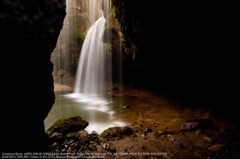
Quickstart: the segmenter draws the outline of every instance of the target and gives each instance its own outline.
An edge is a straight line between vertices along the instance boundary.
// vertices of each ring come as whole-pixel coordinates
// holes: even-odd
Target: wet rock
[[[112,91],[108,91],[107,94],[108,97],[110,98],[115,97],[114,93]]]
[[[210,143],[209,141],[204,139],[205,138],[202,138],[198,140],[197,141],[194,145],[203,149],[209,147],[211,145],[211,141]]]
[[[201,129],[199,129],[194,133],[197,135],[203,134],[205,132]]]
[[[96,131],[92,131],[91,135],[92,134],[94,136],[99,136],[99,135]]]
[[[103,144],[102,146],[104,150],[109,150],[110,146],[109,144]]]
[[[136,134],[135,134],[131,137],[136,138],[139,136]]]
[[[55,142],[49,146],[50,151],[51,150],[54,150],[59,148],[59,143]]]
[[[118,134],[121,128],[119,127],[111,127],[113,128],[109,128],[103,131],[99,136],[99,137],[106,138],[113,138],[117,137]]]
[[[64,135],[62,133],[56,132],[52,134],[49,138],[52,140],[56,141],[60,141],[64,139]]]
[[[89,134],[88,137],[88,139],[90,143],[93,142],[97,142],[98,141],[98,137],[95,135]]]
[[[76,143],[76,142],[72,144],[71,147],[78,150],[79,148],[80,150],[81,145],[80,147],[79,143]]]
[[[131,126],[134,126],[134,123],[130,123],[127,125]]]
[[[116,153],[117,152],[116,149],[112,148],[109,150],[111,153]]]
[[[80,131],[75,133],[76,138],[78,138],[80,140],[84,140],[88,138],[88,132],[84,130]]]
[[[121,106],[120,109],[129,109],[131,107],[128,105],[124,106]]]
[[[208,146],[208,150],[216,152],[221,151],[223,151],[225,149],[225,145],[221,144],[216,144],[214,145],[213,145],[209,147]]]
[[[80,131],[78,130],[82,130],[84,129],[88,126],[88,122],[84,120],[79,116],[69,116],[71,117],[64,118],[57,121],[48,129],[48,131],[53,132],[59,132],[65,134]]]
[[[91,144],[90,146],[89,144],[89,149],[92,151],[96,151],[97,149],[96,144]]]
[[[75,138],[75,133],[68,133],[66,136],[66,138],[71,138],[71,139]]]
[[[210,143],[214,142],[213,141],[213,139],[209,137],[203,137],[204,140]]]
[[[147,140],[146,133],[144,133],[140,136],[145,140]]]
[[[170,141],[175,142],[173,141],[177,141],[176,140],[173,135],[169,134],[167,136],[169,140]]]
[[[148,133],[152,132],[152,129],[148,128],[147,127],[145,131],[144,129],[144,133]]]
[[[133,134],[133,130],[129,127],[124,127],[120,129],[120,134],[124,136],[128,136]]]
[[[52,134],[52,132],[50,131],[46,131],[46,133],[44,133],[48,136],[51,136]]]
[[[158,137],[159,137],[165,134],[168,134],[168,132],[164,131],[159,131],[155,134],[157,138]]]
[[[213,128],[214,125],[212,120],[208,119],[195,119],[197,120],[192,120],[188,121],[182,125],[181,130],[184,131],[191,131],[199,129],[204,129]]]
[[[102,143],[104,140],[104,138],[102,137],[100,137],[98,138],[100,143]]]
[[[133,134],[133,130],[129,127],[122,127],[124,128],[117,127],[114,127],[110,128],[106,130],[102,133],[99,136],[99,137],[106,138],[110,140],[110,138],[113,142],[115,139],[115,138],[119,137],[121,138],[123,136],[128,136]]]

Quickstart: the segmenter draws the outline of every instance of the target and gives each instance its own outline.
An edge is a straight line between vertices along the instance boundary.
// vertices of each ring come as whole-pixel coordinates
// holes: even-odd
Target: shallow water
[[[67,117],[76,115],[80,116],[85,120],[89,122],[88,126],[85,130],[89,132],[95,131],[100,134],[102,132],[106,129],[110,127],[119,126],[123,126],[127,125],[119,118],[120,117],[116,118],[115,115],[119,111],[120,100],[116,98],[110,100],[104,100],[106,99],[90,96],[84,96],[68,93],[57,93],[56,96],[55,104],[49,113],[47,118],[45,120],[45,129],[47,130],[53,123],[59,119]]]

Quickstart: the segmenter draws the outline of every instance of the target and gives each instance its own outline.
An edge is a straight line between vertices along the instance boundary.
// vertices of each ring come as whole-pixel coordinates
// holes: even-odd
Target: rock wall
[[[51,54],[56,45],[57,38],[62,27],[65,14],[65,0],[55,0],[51,1],[43,0],[36,1],[28,0],[20,0],[12,1],[4,0],[0,2],[0,29],[2,65],[2,76],[4,88],[2,92],[4,95],[1,108],[2,126],[2,132],[1,147],[3,152],[17,152],[21,151],[25,152],[38,151],[44,151],[45,145],[45,136],[43,122],[51,108],[55,99],[53,89],[53,83],[52,72],[53,66],[50,60]]]
[[[139,85],[153,88],[168,93],[185,101],[198,103],[226,111],[226,105],[231,106],[237,101],[237,95],[234,93],[237,89],[237,74],[236,47],[236,34],[237,30],[235,11],[232,4],[225,3],[183,2],[161,2],[157,3],[134,0],[114,0],[113,4],[116,17],[120,24],[120,28],[123,35],[123,45],[125,53],[125,76],[126,80]]]

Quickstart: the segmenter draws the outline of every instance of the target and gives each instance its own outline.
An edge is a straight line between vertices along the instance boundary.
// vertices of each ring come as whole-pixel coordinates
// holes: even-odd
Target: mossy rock
[[[85,129],[88,125],[89,123],[81,118],[80,116],[69,116],[71,117],[67,117],[59,120],[54,123],[47,131],[54,132],[59,132],[65,134],[71,133],[73,132],[77,132],[77,131]]]
[[[99,136],[100,139],[100,137],[105,138],[112,138],[119,137],[128,136],[133,134],[133,130],[129,127],[112,127],[110,128],[109,128],[102,132]]]
[[[111,127],[107,129],[102,132],[102,133],[98,136],[103,138],[112,137],[116,137],[116,136],[120,130],[122,128],[118,127]]]

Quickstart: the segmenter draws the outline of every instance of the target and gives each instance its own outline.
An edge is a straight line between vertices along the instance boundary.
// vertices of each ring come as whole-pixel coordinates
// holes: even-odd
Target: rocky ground
[[[131,158],[154,159],[236,159],[240,158],[240,132],[237,126],[231,124],[225,120],[215,117],[212,111],[199,107],[195,108],[182,105],[175,101],[164,98],[153,92],[144,90],[134,89],[129,89],[120,94],[115,93],[115,97],[120,96],[131,96],[131,100],[123,101],[123,104],[130,104],[125,107],[122,107],[116,115],[124,119],[130,125],[126,127],[116,127],[107,129],[101,135],[95,132],[89,133],[84,130],[66,133],[46,131],[49,138],[49,151],[53,153],[53,158],[57,158],[55,154],[69,158],[122,158],[131,159]]]
[[[208,159],[239,158],[240,154],[240,141],[239,134],[230,129],[220,129],[214,126],[212,120],[200,119],[202,120],[194,120],[184,123],[180,132],[174,133],[170,133],[166,131],[154,131],[150,128],[142,129],[143,128],[121,127],[123,128],[118,127],[110,128],[106,130],[100,135],[95,132],[89,134],[84,130],[64,135],[63,133],[54,132],[54,133],[47,132],[50,140],[49,145],[51,152],[58,153],[68,153],[68,158],[71,158],[71,156],[84,158],[88,156],[90,158],[96,158],[93,156],[98,156],[98,158],[152,158],[156,159],[160,158],[178,159],[197,158],[202,159],[200,158]]]

